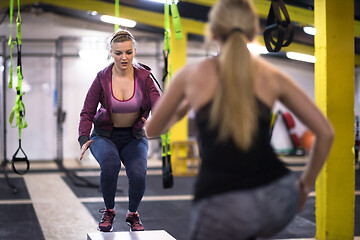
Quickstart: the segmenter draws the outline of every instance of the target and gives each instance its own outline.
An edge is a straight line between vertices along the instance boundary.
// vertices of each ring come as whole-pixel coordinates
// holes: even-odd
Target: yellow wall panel
[[[322,240],[353,239],[354,233],[354,214],[355,188],[354,155],[352,151],[354,144],[354,65],[355,58],[354,53],[354,19],[353,15],[354,9],[353,2],[349,1],[327,0],[315,0],[315,25],[317,32],[315,39],[315,55],[317,59],[315,66],[315,100],[317,104],[332,123],[335,130],[335,140],[329,157],[316,183],[316,224],[317,228],[316,239]]]

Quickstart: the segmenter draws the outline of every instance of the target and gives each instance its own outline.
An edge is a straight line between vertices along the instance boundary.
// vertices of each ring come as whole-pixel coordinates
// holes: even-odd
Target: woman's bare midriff
[[[140,114],[140,110],[134,113],[113,113],[111,117],[114,125],[114,127],[132,127],[139,118]]]

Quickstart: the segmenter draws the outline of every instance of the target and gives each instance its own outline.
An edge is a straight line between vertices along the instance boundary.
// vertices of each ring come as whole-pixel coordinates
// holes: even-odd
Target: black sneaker
[[[102,217],[100,221],[97,229],[100,231],[105,232],[109,232],[113,230],[113,226],[112,225],[114,221],[116,213],[115,214],[115,210],[111,209],[112,210],[104,209],[100,209],[99,212],[104,214],[102,216]]]
[[[132,212],[128,214],[127,213],[126,221],[129,226],[130,226],[132,232],[133,231],[144,231],[144,228],[141,221],[138,213],[136,212]]]

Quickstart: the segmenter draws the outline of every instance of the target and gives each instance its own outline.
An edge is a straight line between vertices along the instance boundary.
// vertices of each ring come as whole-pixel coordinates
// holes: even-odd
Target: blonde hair
[[[223,46],[219,59],[219,68],[220,80],[214,98],[210,113],[210,128],[218,127],[219,131],[219,140],[224,140],[231,138],[240,149],[246,150],[251,147],[253,137],[257,130],[257,118],[258,114],[256,100],[254,93],[254,84],[253,61],[246,44],[254,39],[258,30],[258,18],[254,8],[250,0],[219,0],[213,7],[209,14],[209,24],[210,30],[214,38],[222,42]]]
[[[133,35],[127,30],[123,29],[119,29],[118,31],[114,32],[112,37],[110,41],[110,47],[112,47],[113,43],[118,42],[132,41],[133,43],[133,47],[136,48],[136,41]]]

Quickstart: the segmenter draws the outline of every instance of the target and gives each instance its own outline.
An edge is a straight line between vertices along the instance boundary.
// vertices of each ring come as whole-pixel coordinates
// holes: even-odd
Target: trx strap
[[[166,133],[161,135],[162,145],[162,160],[163,168],[162,166],[163,182],[163,187],[164,189],[168,188],[172,188],[174,183],[172,171],[171,160],[171,147],[170,134],[170,130]]]
[[[180,15],[178,10],[177,5],[174,0],[172,0],[171,9],[171,11],[173,23],[175,34],[175,39],[177,39],[178,40],[183,38],[183,35],[181,26],[181,22]]]
[[[173,182],[174,184],[171,163],[171,151],[170,130],[161,135],[162,145],[162,167],[163,187],[164,189],[173,187]],[[171,67],[169,67],[170,41],[170,16],[169,9],[168,0],[166,0],[164,4],[164,45],[163,49],[164,63],[164,75],[162,80],[164,89],[165,89],[166,83],[170,80],[171,72]]]
[[[282,47],[289,46],[293,39],[294,33],[294,27],[290,22],[290,18],[284,3],[283,0],[272,0],[268,16],[265,30],[263,34],[266,47],[269,52],[279,52]],[[283,22],[282,18],[282,14],[284,15],[285,19]]]
[[[165,87],[170,81],[172,73],[172,69],[171,64],[169,64],[171,31],[170,30],[170,11],[168,1],[170,0],[166,0],[164,4],[164,45],[163,49],[164,65],[164,75],[162,79],[164,90]],[[166,133],[161,135],[162,145],[162,160],[163,188],[170,188],[174,185],[171,163],[171,145],[170,130]],[[171,9],[173,23],[175,34],[175,39],[182,39],[183,37],[181,26],[181,21],[177,6],[174,0],[172,0]]]
[[[12,88],[12,76],[13,72],[12,61],[12,55],[13,45],[16,44],[17,46],[17,73],[18,83],[16,89],[17,95],[14,106],[10,115],[9,122],[13,128],[18,127],[19,131],[19,146],[18,148],[12,157],[12,161],[11,161],[14,172],[20,175],[23,175],[29,171],[30,163],[24,151],[21,146],[21,133],[22,129],[27,127],[27,123],[25,119],[25,107],[22,101],[22,97],[24,93],[22,91],[22,83],[23,77],[22,73],[21,52],[22,43],[21,42],[21,25],[20,4],[20,0],[17,0],[18,10],[16,22],[17,28],[17,36],[16,41],[12,41],[12,28],[13,6],[13,0],[10,0],[10,35],[8,44],[10,47],[10,57],[11,61],[10,72],[10,77],[9,88]],[[26,169],[22,171],[18,171],[15,166],[15,163],[19,163],[21,162],[26,163]],[[17,157],[18,153],[22,153],[23,157]],[[14,116],[17,124],[13,125]]]
[[[156,78],[155,77],[151,72],[150,75],[153,80],[154,81],[155,81],[157,85],[161,92],[163,92],[163,90],[160,85]]]
[[[119,18],[119,0],[115,0],[115,17]],[[118,24],[114,24],[114,32],[115,32],[119,29],[119,25]]]

